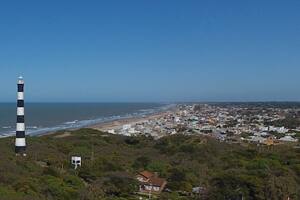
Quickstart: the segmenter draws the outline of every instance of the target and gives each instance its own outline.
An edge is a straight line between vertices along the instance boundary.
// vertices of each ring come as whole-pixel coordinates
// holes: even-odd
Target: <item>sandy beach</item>
[[[152,114],[148,114],[143,116],[129,117],[130,118],[115,119],[110,121],[95,123],[97,124],[88,125],[80,127],[74,128],[70,128],[53,131],[45,132],[41,134],[34,135],[39,137],[42,136],[55,134],[59,132],[59,131],[63,131],[63,133],[69,133],[69,131],[76,130],[83,128],[89,128],[106,132],[113,129],[116,130],[116,129],[120,129],[125,125],[129,124],[133,126],[133,125],[144,122],[148,120],[153,120],[161,118],[171,113],[173,109],[173,107],[162,111],[156,112]]]
[[[123,119],[118,119],[107,122],[101,122],[97,124],[90,125],[85,127],[80,127],[83,128],[89,128],[101,131],[106,132],[109,130],[122,128],[123,125],[129,124],[133,125],[139,123],[149,120],[157,119],[163,117],[169,113],[170,111],[171,110],[167,110],[162,112],[152,114],[145,116],[135,117]],[[77,128],[73,129],[67,129],[64,131],[63,131],[61,136],[59,135],[57,136],[58,138],[63,137],[70,136],[70,132],[69,131],[80,129],[81,128]],[[49,135],[57,134],[59,132],[57,131],[52,131],[50,132],[44,133],[36,136],[38,136],[39,137]]]
[[[156,119],[161,118],[168,114],[171,111],[169,110],[161,112],[145,116],[137,117],[123,119],[119,119],[108,122],[104,122],[87,127],[88,128],[90,128],[106,132],[107,131],[113,129],[117,129],[122,128],[123,125],[130,124],[132,125],[143,122],[144,121]]]

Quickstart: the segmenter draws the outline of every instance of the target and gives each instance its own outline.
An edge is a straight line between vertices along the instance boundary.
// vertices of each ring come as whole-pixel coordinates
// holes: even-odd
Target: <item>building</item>
[[[264,144],[268,146],[274,145],[275,143],[275,137],[273,136],[269,136],[268,139],[267,137],[265,141],[263,141],[263,145]]]
[[[167,183],[167,182],[165,179],[158,177],[157,173],[153,173],[148,171],[142,171],[136,175],[136,179],[140,182],[139,191],[141,193],[149,194],[150,193],[156,194],[160,194],[164,189]]]
[[[75,170],[79,167],[81,167],[81,157],[77,156],[72,156],[71,159],[71,164],[74,166]]]
[[[292,136],[287,135],[279,139],[279,141],[286,142],[298,142],[298,139],[293,138]]]
[[[18,91],[17,96],[17,113],[16,132],[15,147],[15,151],[16,155],[21,155],[26,156],[26,151],[25,130],[24,103],[24,81],[22,76],[20,76],[18,80],[17,87]]]

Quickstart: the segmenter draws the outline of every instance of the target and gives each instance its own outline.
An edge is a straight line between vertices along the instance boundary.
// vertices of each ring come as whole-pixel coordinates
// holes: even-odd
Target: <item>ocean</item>
[[[26,134],[33,135],[38,135],[54,131],[69,129],[75,129],[99,123],[118,119],[135,117],[148,115],[168,109],[175,105],[154,103],[25,103],[25,112]],[[16,103],[0,103],[0,137],[5,137],[15,135],[16,117]]]

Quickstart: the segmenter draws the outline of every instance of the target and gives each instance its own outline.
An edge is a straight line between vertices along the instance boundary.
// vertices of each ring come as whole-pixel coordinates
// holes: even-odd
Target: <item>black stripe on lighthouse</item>
[[[26,147],[25,134],[25,126],[24,107],[24,82],[22,77],[19,77],[17,88],[18,88],[17,101],[17,116],[16,131],[15,150],[16,154],[21,154],[25,156]]]
[[[25,123],[24,115],[20,116],[17,116],[17,123]]]
[[[17,107],[24,107],[24,100],[17,100]]]
[[[18,84],[18,92],[24,92],[24,84]]]
[[[25,131],[16,131],[16,137],[19,138],[25,138]]]

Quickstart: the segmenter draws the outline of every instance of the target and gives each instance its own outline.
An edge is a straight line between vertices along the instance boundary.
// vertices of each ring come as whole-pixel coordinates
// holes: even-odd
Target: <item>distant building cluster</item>
[[[289,112],[295,112],[295,109],[288,109],[250,106],[229,105],[196,104],[198,105],[179,105],[174,109],[158,115],[154,118],[146,119],[142,121],[130,124],[126,124],[119,128],[110,130],[107,132],[114,134],[119,134],[129,136],[135,136],[140,135],[151,136],[157,139],[164,136],[176,134],[188,134],[203,135],[215,138],[221,141],[234,143],[245,142],[270,145],[288,142],[298,142],[298,138],[294,136],[300,131],[300,127],[293,129],[289,129],[283,126],[266,125],[266,122],[272,122],[284,119]]]

